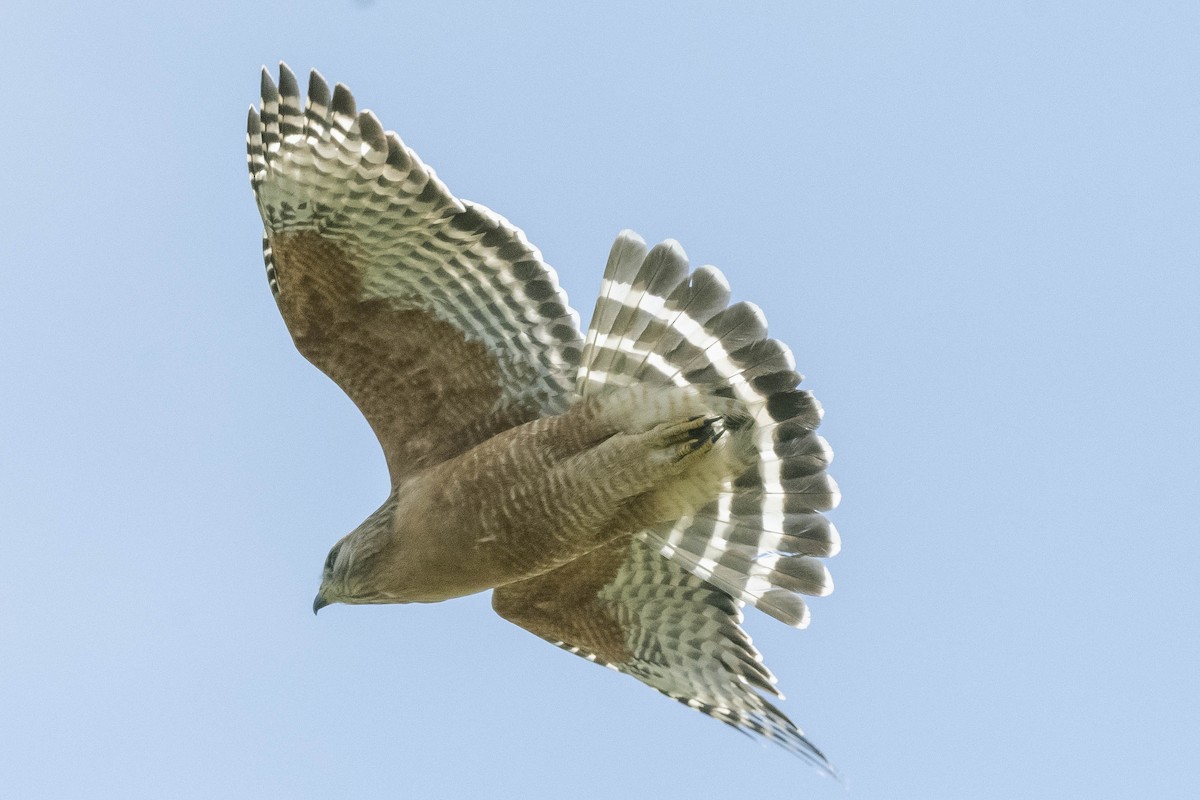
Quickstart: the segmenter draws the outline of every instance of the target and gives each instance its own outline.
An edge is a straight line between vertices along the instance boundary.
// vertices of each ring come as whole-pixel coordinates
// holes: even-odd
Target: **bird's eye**
[[[334,548],[329,553],[325,562],[324,571],[328,573],[332,571],[338,552],[338,548]]]

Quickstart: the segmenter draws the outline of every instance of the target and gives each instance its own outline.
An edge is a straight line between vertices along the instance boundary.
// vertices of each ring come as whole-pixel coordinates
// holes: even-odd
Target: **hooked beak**
[[[330,604],[330,601],[327,600],[322,592],[318,592],[313,602],[313,612],[315,616],[318,613],[320,609]]]

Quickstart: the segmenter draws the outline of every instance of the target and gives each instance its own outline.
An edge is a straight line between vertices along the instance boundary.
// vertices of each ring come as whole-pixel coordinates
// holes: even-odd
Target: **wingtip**
[[[279,61],[279,73],[280,77],[278,86],[281,95],[290,97],[299,95],[298,83],[295,75],[284,61]]]
[[[355,100],[353,94],[347,86],[339,82],[335,84],[331,102],[331,108],[333,112],[348,117],[353,117],[357,116],[357,109]]]
[[[268,99],[275,99],[278,95],[278,90],[274,81],[267,67],[263,65],[261,70],[260,83],[260,92],[264,101]]]
[[[388,149],[388,141],[381,123],[376,115],[371,110],[363,110],[358,116],[359,128],[361,139],[374,150],[386,153]]]
[[[315,101],[323,106],[328,106],[330,93],[327,82],[318,70],[312,69],[309,75],[308,94],[311,101]]]

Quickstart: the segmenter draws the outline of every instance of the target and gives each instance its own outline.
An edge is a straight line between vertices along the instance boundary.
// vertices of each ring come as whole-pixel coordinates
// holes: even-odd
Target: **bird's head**
[[[389,534],[393,517],[391,504],[385,504],[354,530],[332,546],[324,563],[320,587],[313,604],[314,614],[327,605],[335,603],[356,604],[404,602],[403,598],[394,597],[380,591],[388,582],[381,577],[381,571],[385,573],[391,560],[385,556],[395,550],[393,538]]]
[[[349,542],[352,533],[339,541],[330,549],[324,564],[320,586],[313,604],[314,615],[327,605],[338,602],[345,602],[350,594],[348,590],[349,586],[351,554],[353,547]]]

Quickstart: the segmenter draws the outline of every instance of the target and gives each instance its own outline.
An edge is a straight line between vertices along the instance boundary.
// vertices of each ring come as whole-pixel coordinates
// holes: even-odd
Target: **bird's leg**
[[[686,469],[689,464],[700,459],[711,451],[724,432],[720,417],[701,414],[679,421],[665,422],[651,429],[646,435],[649,444],[652,449],[650,458],[680,465],[680,469]]]
[[[688,514],[717,494],[722,481],[732,477],[734,470],[722,438],[724,430],[721,418],[710,413],[675,417],[638,432],[619,433],[559,464],[546,485],[555,487],[565,497],[562,507],[570,510],[574,530],[590,532],[594,544]]]

